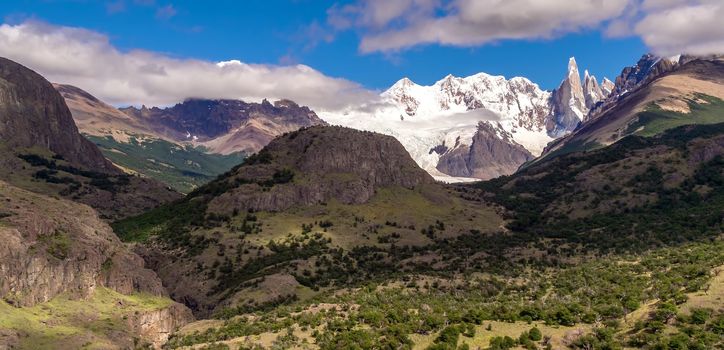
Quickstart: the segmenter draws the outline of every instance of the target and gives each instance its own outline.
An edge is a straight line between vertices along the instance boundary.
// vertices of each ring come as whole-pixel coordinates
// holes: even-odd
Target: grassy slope
[[[632,122],[621,136],[636,135],[647,137],[658,135],[670,129],[685,125],[694,125],[699,124],[704,125],[715,124],[724,122],[724,101],[716,97],[703,94],[698,94],[687,100],[690,112],[684,113],[664,110],[653,103],[647,107],[644,111],[637,114],[632,118]],[[594,140],[582,139],[576,139],[565,144],[560,148],[523,166],[523,169],[532,164],[538,164],[545,160],[549,160],[562,155],[578,152],[588,151],[602,148],[606,146]],[[602,118],[606,118],[605,114]]]
[[[414,249],[443,242],[476,229],[480,235],[490,234],[503,224],[493,209],[449,195],[446,190],[438,186],[431,186],[427,189],[382,188],[368,204],[346,205],[333,201],[318,205],[294,208],[280,213],[255,212],[253,221],[248,221],[249,214],[243,213],[219,221],[209,220],[211,214],[204,214],[204,205],[200,198],[190,198],[114,224],[114,231],[125,241],[145,241],[154,236],[193,251],[184,258],[195,269],[175,272],[183,275],[194,274],[199,279],[209,279],[210,286],[219,285],[211,291],[211,297],[236,294],[234,298],[242,308],[227,310],[232,314],[251,309],[270,308],[265,304],[282,295],[275,291],[255,286],[252,282],[260,277],[278,274],[292,274],[301,285],[288,292],[303,300],[333,285],[338,287],[401,272],[403,259],[412,259],[407,269],[428,264]],[[422,230],[444,222],[445,229],[435,229],[434,238]],[[395,254],[399,247],[410,249],[406,254]],[[254,307],[243,306],[250,302],[256,302]],[[203,222],[200,227],[194,227],[193,222]],[[442,203],[438,202],[439,196],[448,199]],[[201,272],[196,268],[197,264],[203,265]],[[242,227],[252,226],[247,232]]]
[[[116,164],[133,171],[165,183],[183,193],[188,193],[195,188],[212,180],[217,176],[227,171],[234,166],[242,162],[245,156],[240,152],[228,155],[210,154],[200,147],[187,146],[183,147],[160,139],[139,139],[132,136],[128,143],[115,141],[111,136],[103,137],[87,135],[85,136],[98,146],[106,157]]]
[[[220,341],[248,346],[256,343],[267,347],[336,348],[423,348],[432,344],[438,349],[455,349],[437,339],[446,325],[478,323],[474,337],[459,336],[457,343],[486,347],[492,335],[513,337],[530,328],[527,321],[546,324],[540,327],[556,346],[570,329],[595,329],[594,333],[576,341],[591,348],[649,347],[659,344],[665,348],[682,342],[690,348],[710,348],[724,341],[724,316],[718,296],[723,279],[713,277],[723,262],[721,214],[724,210],[724,168],[720,157],[697,165],[687,164],[688,148],[705,138],[721,136],[724,124],[709,126],[674,129],[653,140],[633,136],[613,146],[585,154],[565,156],[544,167],[528,169],[524,174],[482,184],[486,197],[508,208],[510,234],[478,237],[474,235],[436,241],[422,249],[453,265],[411,270],[362,287],[327,291],[310,300],[258,311],[256,315],[181,333],[170,343],[171,347]],[[562,198],[574,207],[586,205],[596,195],[603,201],[623,194],[614,188],[600,191],[582,187],[581,182],[595,174],[582,173],[589,169],[612,174],[619,184],[656,200],[626,209],[602,206],[574,219],[546,212],[546,208]],[[657,153],[676,154],[688,165],[686,172],[658,174],[651,169],[667,159],[650,156]],[[691,320],[692,305],[709,307],[708,318],[701,324]],[[673,305],[676,314],[660,329],[667,305]],[[338,311],[319,314],[320,305],[338,305]],[[657,175],[679,178],[680,182],[661,181]],[[632,169],[622,171],[627,165],[609,166],[625,159]],[[583,203],[579,190],[592,190]],[[492,333],[480,329],[493,323]],[[473,196],[468,188],[463,195]]]
[[[172,348],[205,343],[222,342],[232,347],[258,344],[267,348],[280,347],[320,349],[354,348],[372,349],[383,347],[425,349],[432,345],[440,345],[440,334],[448,326],[471,324],[475,330],[472,336],[459,335],[456,344],[486,348],[494,337],[509,337],[516,339],[524,332],[536,326],[557,350],[577,339],[576,333],[586,334],[594,330],[611,335],[610,344],[614,350],[643,336],[650,336],[650,345],[675,338],[676,334],[686,329],[709,330],[709,340],[704,339],[695,333],[690,341],[700,340],[711,346],[717,343],[715,326],[724,316],[715,294],[705,294],[704,306],[713,305],[709,319],[700,325],[692,324],[689,318],[692,303],[701,306],[702,288],[710,284],[710,291],[722,288],[720,278],[712,278],[724,259],[721,253],[722,241],[714,243],[699,243],[670,249],[666,248],[642,255],[618,257],[612,261],[598,260],[578,266],[552,268],[541,274],[534,269],[515,278],[460,276],[454,278],[414,276],[402,284],[375,285],[322,295],[310,301],[258,313],[254,316],[233,319],[224,323],[202,321],[185,327],[168,345]],[[663,302],[672,300],[672,290],[684,292],[679,297],[678,315],[670,322],[666,333],[656,333],[649,330],[656,321],[656,311]],[[622,305],[621,298],[633,298]],[[543,343],[536,341],[538,347],[543,349]],[[291,329],[294,336],[287,335]]]
[[[646,111],[642,112],[637,115],[638,120],[629,126],[628,132],[643,136],[652,136],[660,134],[667,130],[683,125],[698,124],[714,124],[724,122],[724,100],[709,95],[698,94],[694,98],[687,101],[690,109],[690,113],[684,113],[664,110],[654,104],[648,107]]]
[[[0,300],[0,328],[19,331],[19,349],[29,349],[89,348],[90,349],[115,347],[120,334],[129,333],[130,329],[126,320],[129,315],[162,309],[172,304],[171,299],[142,294],[124,295],[105,288],[98,288],[89,300],[72,300],[62,296],[57,297],[48,302],[25,308],[16,308]]]

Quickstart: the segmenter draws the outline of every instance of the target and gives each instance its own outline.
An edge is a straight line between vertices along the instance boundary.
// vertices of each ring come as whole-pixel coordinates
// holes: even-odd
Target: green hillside
[[[724,122],[724,101],[716,97],[702,94],[697,94],[692,98],[688,99],[687,102],[690,112],[684,113],[665,110],[655,104],[648,107],[645,111],[638,114],[636,122],[632,123],[626,132],[644,136],[654,136],[672,128],[684,125],[697,124],[714,124]]]
[[[242,162],[245,157],[244,153],[235,153],[226,155],[208,153],[203,147],[181,146],[160,139],[130,138],[129,142],[119,142],[109,136],[105,137],[86,135],[86,137],[98,146],[106,157],[119,166],[165,183],[180,192],[187,193],[211,180]]]
[[[211,318],[186,327],[172,337],[169,348],[203,345],[215,349],[514,349],[685,349],[711,349],[724,345],[723,280],[718,276],[724,265],[724,162],[717,148],[724,136],[724,124],[675,127],[655,137],[630,136],[603,149],[565,155],[534,165],[514,175],[482,183],[416,191],[400,189],[380,189],[370,202],[358,206],[331,202],[278,212],[241,212],[228,216],[208,212],[209,199],[229,192],[229,184],[204,187],[185,200],[115,224],[115,230],[125,239],[143,242],[152,237],[170,247],[176,265],[192,267],[174,272],[175,276],[190,274],[216,285],[206,296],[224,295],[228,307],[215,310]],[[296,176],[284,183],[269,183],[264,191],[295,184]],[[260,169],[275,163],[254,157]],[[506,220],[502,223],[494,219],[493,210]],[[408,213],[418,221],[410,223]]]

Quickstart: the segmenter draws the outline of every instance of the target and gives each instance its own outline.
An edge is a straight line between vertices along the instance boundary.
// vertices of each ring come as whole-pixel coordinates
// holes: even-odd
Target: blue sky
[[[565,75],[568,57],[576,56],[581,70],[587,69],[599,77],[614,78],[624,66],[632,64],[649,49],[639,36],[607,37],[598,26],[575,30],[546,39],[497,40],[483,44],[458,47],[435,44],[424,44],[397,51],[362,53],[359,47],[364,28],[337,31],[328,28],[328,9],[344,6],[346,2],[311,0],[178,1],[142,0],[93,1],[89,0],[17,0],[0,2],[0,12],[5,23],[15,24],[31,19],[59,26],[79,27],[108,35],[112,45],[123,51],[142,49],[180,58],[193,58],[215,61],[237,59],[247,63],[278,64],[301,63],[312,67],[328,76],[344,78],[361,84],[368,89],[384,89],[405,75],[420,84],[429,84],[449,74],[463,76],[481,72],[511,76],[526,76],[546,89],[554,89]]]

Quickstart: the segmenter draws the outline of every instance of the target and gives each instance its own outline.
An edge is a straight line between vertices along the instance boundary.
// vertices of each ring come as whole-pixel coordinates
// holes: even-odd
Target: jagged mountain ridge
[[[121,111],[149,126],[156,133],[180,142],[188,142],[206,147],[212,152],[226,154],[237,152],[255,153],[277,136],[307,126],[325,124],[313,111],[290,100],[282,100],[271,103],[267,100],[257,103],[248,103],[238,100],[223,100],[189,99],[170,108],[137,108],[133,107],[121,108]]]
[[[606,78],[599,84],[594,77],[587,74],[582,84],[576,61],[571,57],[568,67],[568,73],[558,89],[552,92],[542,90],[536,84],[525,78],[520,77],[508,78],[480,73],[469,77],[459,78],[450,75],[430,86],[421,86],[404,77],[380,96],[388,104],[371,113],[363,111],[348,111],[342,115],[326,113],[321,117],[331,123],[393,135],[400,140],[419,165],[437,178],[447,181],[486,179],[513,173],[526,159],[540,154],[549,142],[573,130],[588,112],[588,106],[598,103],[612,88],[612,83]],[[481,153],[473,147],[473,139],[489,144],[507,144],[507,147],[494,147],[488,150],[495,153]],[[451,159],[455,159],[455,165],[450,164]]]
[[[81,132],[101,149],[104,155],[127,172],[158,180],[183,193],[187,193],[223,173],[242,161],[244,157],[259,150],[275,137],[285,132],[293,131],[301,127],[324,123],[312,111],[293,102],[284,100],[272,104],[266,101],[259,104],[233,100],[209,100],[191,99],[168,108],[114,108],[79,88],[67,85],[55,84],[56,88],[64,97]]]
[[[588,117],[574,132],[551,143],[538,161],[550,156],[598,148],[609,145],[630,134],[637,134],[651,136],[680,125],[691,124],[710,124],[724,121],[721,111],[724,98],[724,59],[720,56],[706,57],[678,56],[671,58],[658,58],[646,54],[635,66],[625,68],[617,80],[613,93],[605,100],[600,102],[590,113]]]

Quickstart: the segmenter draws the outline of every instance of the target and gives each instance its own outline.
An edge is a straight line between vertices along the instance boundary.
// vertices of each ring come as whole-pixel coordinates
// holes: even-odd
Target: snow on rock
[[[540,89],[538,85],[523,77],[507,78],[481,73],[466,77],[457,77],[450,75],[429,86],[419,85],[407,78],[401,79],[381,94],[382,103],[371,107],[348,109],[342,113],[320,112],[320,117],[328,123],[387,134],[397,138],[420,166],[438,180],[453,182],[472,180],[466,173],[485,174],[510,172],[515,169],[510,163],[513,159],[518,162],[527,157],[519,156],[510,158],[510,154],[486,154],[482,163],[480,156],[481,147],[471,147],[474,139],[481,140],[480,130],[486,130],[486,139],[492,136],[491,130],[495,131],[494,137],[512,147],[506,147],[486,141],[488,147],[487,152],[529,152],[529,156],[538,156],[550,141],[573,130],[588,112],[586,99],[575,59],[571,58],[567,76],[558,90],[551,92]],[[487,171],[483,169],[468,169],[463,173],[444,173],[439,170],[441,157],[456,151],[458,157],[469,162],[468,166],[484,167],[488,164],[504,171]],[[588,85],[594,91],[595,99],[601,99],[604,92],[593,77],[589,77]],[[494,165],[495,161],[508,161],[502,168],[500,164]],[[481,124],[491,126],[481,128]]]

